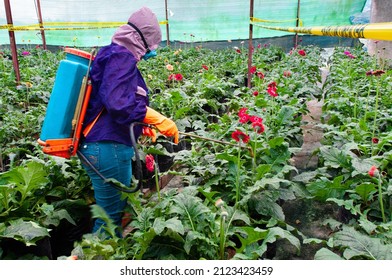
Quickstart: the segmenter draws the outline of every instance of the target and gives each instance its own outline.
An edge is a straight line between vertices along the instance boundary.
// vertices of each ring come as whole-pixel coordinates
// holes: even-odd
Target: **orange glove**
[[[143,126],[142,135],[149,137],[151,137],[153,143],[156,142],[156,138],[157,138],[155,130],[154,130],[149,127]]]
[[[143,121],[145,123],[153,125],[158,129],[158,131],[167,137],[174,137],[174,143],[178,145],[179,139],[179,133],[176,124],[170,119],[164,116],[153,109],[147,106],[147,110],[146,115]]]

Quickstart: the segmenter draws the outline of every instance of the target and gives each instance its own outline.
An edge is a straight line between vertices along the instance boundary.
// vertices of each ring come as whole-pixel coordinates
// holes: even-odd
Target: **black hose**
[[[136,162],[136,168],[137,176],[135,176],[138,181],[135,187],[132,188],[132,180],[131,182],[131,186],[128,187],[113,178],[107,178],[98,170],[94,166],[79,150],[77,152],[78,156],[104,181],[112,186],[118,190],[122,192],[129,193],[134,193],[138,191],[142,188],[143,175],[143,171],[139,154],[137,147],[137,142],[134,133],[134,125],[141,125],[150,127],[150,125],[143,123],[139,122],[135,122],[130,125],[130,133],[131,143],[134,149],[135,156]]]

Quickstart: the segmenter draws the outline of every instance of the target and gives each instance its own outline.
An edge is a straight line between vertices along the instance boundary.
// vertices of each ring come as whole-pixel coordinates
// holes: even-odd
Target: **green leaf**
[[[337,205],[342,206],[346,209],[352,213],[350,214],[356,215],[361,214],[361,206],[360,204],[354,205],[355,201],[353,200],[348,200],[332,198],[330,198],[326,200],[328,201],[332,201],[336,203]]]
[[[277,125],[282,126],[280,125],[288,124],[293,118],[293,117],[296,112],[293,107],[285,106],[283,106],[276,117],[276,119]]]
[[[366,202],[367,202],[373,198],[372,194],[376,191],[377,187],[375,184],[369,183],[364,183],[360,185],[355,187],[355,192],[360,195],[363,201]]]
[[[320,149],[320,155],[324,158],[325,162],[325,165],[334,168],[347,168],[351,167],[350,160],[351,158],[345,154],[345,153],[338,149],[334,147],[322,146]]]
[[[347,259],[361,259],[384,260],[392,260],[392,244],[383,244],[380,239],[376,238],[372,238],[359,232],[354,229],[350,227],[344,226],[342,231],[335,233],[333,237],[335,246],[340,246],[344,248],[343,256]]]
[[[204,228],[206,224],[208,224],[203,214],[210,213],[210,209],[204,205],[202,200],[196,196],[196,192],[187,187],[183,192],[174,197],[173,201],[174,203],[170,209],[170,214],[176,214],[180,216],[184,224],[186,229],[197,231],[200,228]]]
[[[341,175],[334,178],[332,182],[326,178],[321,178],[318,180],[309,184],[308,187],[309,192],[314,196],[319,199],[323,201],[327,200],[329,198],[342,198],[346,191],[348,187],[344,184],[342,182],[345,176]]]
[[[92,205],[91,206],[92,218],[98,218],[104,221],[105,225],[104,224],[104,229],[112,238],[116,237],[116,231],[117,227],[107,214],[104,209],[100,206],[96,204]]]
[[[224,160],[235,163],[237,164],[238,162],[238,156],[233,155],[229,153],[220,153],[216,155],[216,158],[222,160]]]
[[[344,260],[343,258],[326,248],[321,248],[321,249],[317,251],[314,257],[315,260]]]
[[[301,172],[301,173],[297,175],[292,178],[293,181],[298,182],[308,183],[316,177],[319,173],[318,171],[304,171],[306,172]]]
[[[178,220],[178,217],[174,217],[166,221],[165,222],[165,227],[181,235],[182,235],[186,232],[185,231],[184,227],[180,220]]]
[[[189,254],[191,249],[194,245],[200,246],[201,244],[206,243],[208,246],[210,251],[212,251],[217,248],[218,248],[218,246],[215,242],[204,235],[203,233],[195,231],[189,231],[186,236],[185,245],[184,243],[184,248],[187,254]]]
[[[363,230],[364,229],[367,233],[367,234],[371,235],[372,234],[376,231],[377,227],[377,225],[368,220],[363,216],[361,216],[359,222],[359,224]]]
[[[252,227],[236,227],[237,236],[239,239],[241,243],[241,247],[237,249],[237,253],[241,253],[250,245],[266,238],[268,233],[268,230],[264,230],[257,227],[256,228]]]
[[[43,163],[38,162],[34,161],[29,161],[25,167],[20,166],[13,169],[3,174],[2,175],[2,179],[6,180],[8,184],[12,184],[15,185],[15,190],[21,193],[21,202],[25,199],[30,195],[32,195],[34,190],[38,189],[44,185],[49,181],[47,172],[45,171],[45,167]]]
[[[48,226],[52,225],[57,226],[59,225],[61,220],[65,219],[66,220],[70,223],[74,225],[76,225],[75,221],[72,218],[69,214],[67,210],[63,209],[55,210],[54,209],[50,212],[46,213],[46,215],[43,220],[42,223],[44,226]]]
[[[252,198],[252,202],[257,213],[268,217],[272,217],[278,220],[283,221],[285,220],[285,216],[282,207],[278,204],[276,202],[276,198],[267,192],[264,193],[256,196]]]
[[[268,143],[271,148],[275,148],[282,145],[284,142],[284,137],[276,137],[268,141]]]
[[[6,227],[4,231],[0,233],[0,237],[11,238],[20,241],[24,243],[28,246],[35,245],[37,241],[45,237],[50,236],[47,228],[42,227],[35,222],[31,221],[24,221],[21,218],[17,220],[10,221],[10,225]]]

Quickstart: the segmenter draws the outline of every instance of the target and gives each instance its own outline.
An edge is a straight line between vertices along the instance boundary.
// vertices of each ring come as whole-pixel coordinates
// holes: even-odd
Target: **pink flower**
[[[153,172],[155,168],[155,160],[153,155],[149,154],[148,155],[147,154],[145,158],[146,166],[146,167],[148,171]]]
[[[298,50],[298,54],[301,56],[306,56],[306,52],[302,49],[300,50]]]
[[[171,71],[175,70],[174,69],[173,65],[169,64],[167,64],[166,67],[167,70]]]
[[[31,53],[28,51],[23,51],[22,54],[24,56],[29,56]]]
[[[368,172],[368,174],[372,177],[377,176],[378,174],[378,170],[376,166],[372,166]]]
[[[248,143],[250,139],[250,137],[246,134],[243,132],[239,130],[237,130],[233,132],[231,136],[232,136],[233,139],[237,142],[243,141],[241,142],[245,143]]]
[[[348,51],[344,51],[344,54],[349,57],[349,58],[354,59],[357,57],[353,55]]]
[[[265,77],[263,73],[259,71],[258,73],[257,71],[257,74],[258,78],[263,79],[265,78],[263,77]]]
[[[284,71],[283,74],[284,77],[290,77],[292,75],[291,71]]]

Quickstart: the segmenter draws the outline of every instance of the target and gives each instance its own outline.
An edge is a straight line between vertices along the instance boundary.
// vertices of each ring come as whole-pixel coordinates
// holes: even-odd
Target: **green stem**
[[[220,259],[222,260],[224,259],[225,241],[225,227],[224,229],[225,223],[225,216],[221,215],[220,226]]]
[[[238,203],[240,199],[240,177],[241,159],[241,151],[240,146],[241,148],[241,144],[239,141],[238,157],[237,162],[237,166],[236,183],[236,198],[235,205],[237,206]]]
[[[375,136],[377,121],[378,108],[379,86],[379,81],[377,80],[376,88],[375,107],[373,126],[372,137],[372,140]],[[372,145],[372,154],[373,156],[373,151],[374,145]]]
[[[358,91],[357,89],[355,93],[354,106],[354,119],[358,118],[357,117],[357,103],[358,95]]]
[[[257,134],[254,141],[253,156],[253,174],[255,173],[256,169],[256,157],[257,151],[256,153],[257,145]]]
[[[158,177],[158,167],[156,163],[154,163],[155,167],[154,169],[155,171],[155,183],[157,191],[158,197],[158,201],[161,202],[161,198],[160,189]]]
[[[386,219],[385,214],[383,202],[382,187],[381,181],[382,183],[381,174],[379,174],[378,177],[378,187],[379,197],[379,201],[382,217],[384,223],[386,223]]]
[[[367,119],[368,109],[369,101],[371,90],[371,84],[369,87],[368,94],[366,100],[366,105],[364,117],[364,123],[366,123]]]

